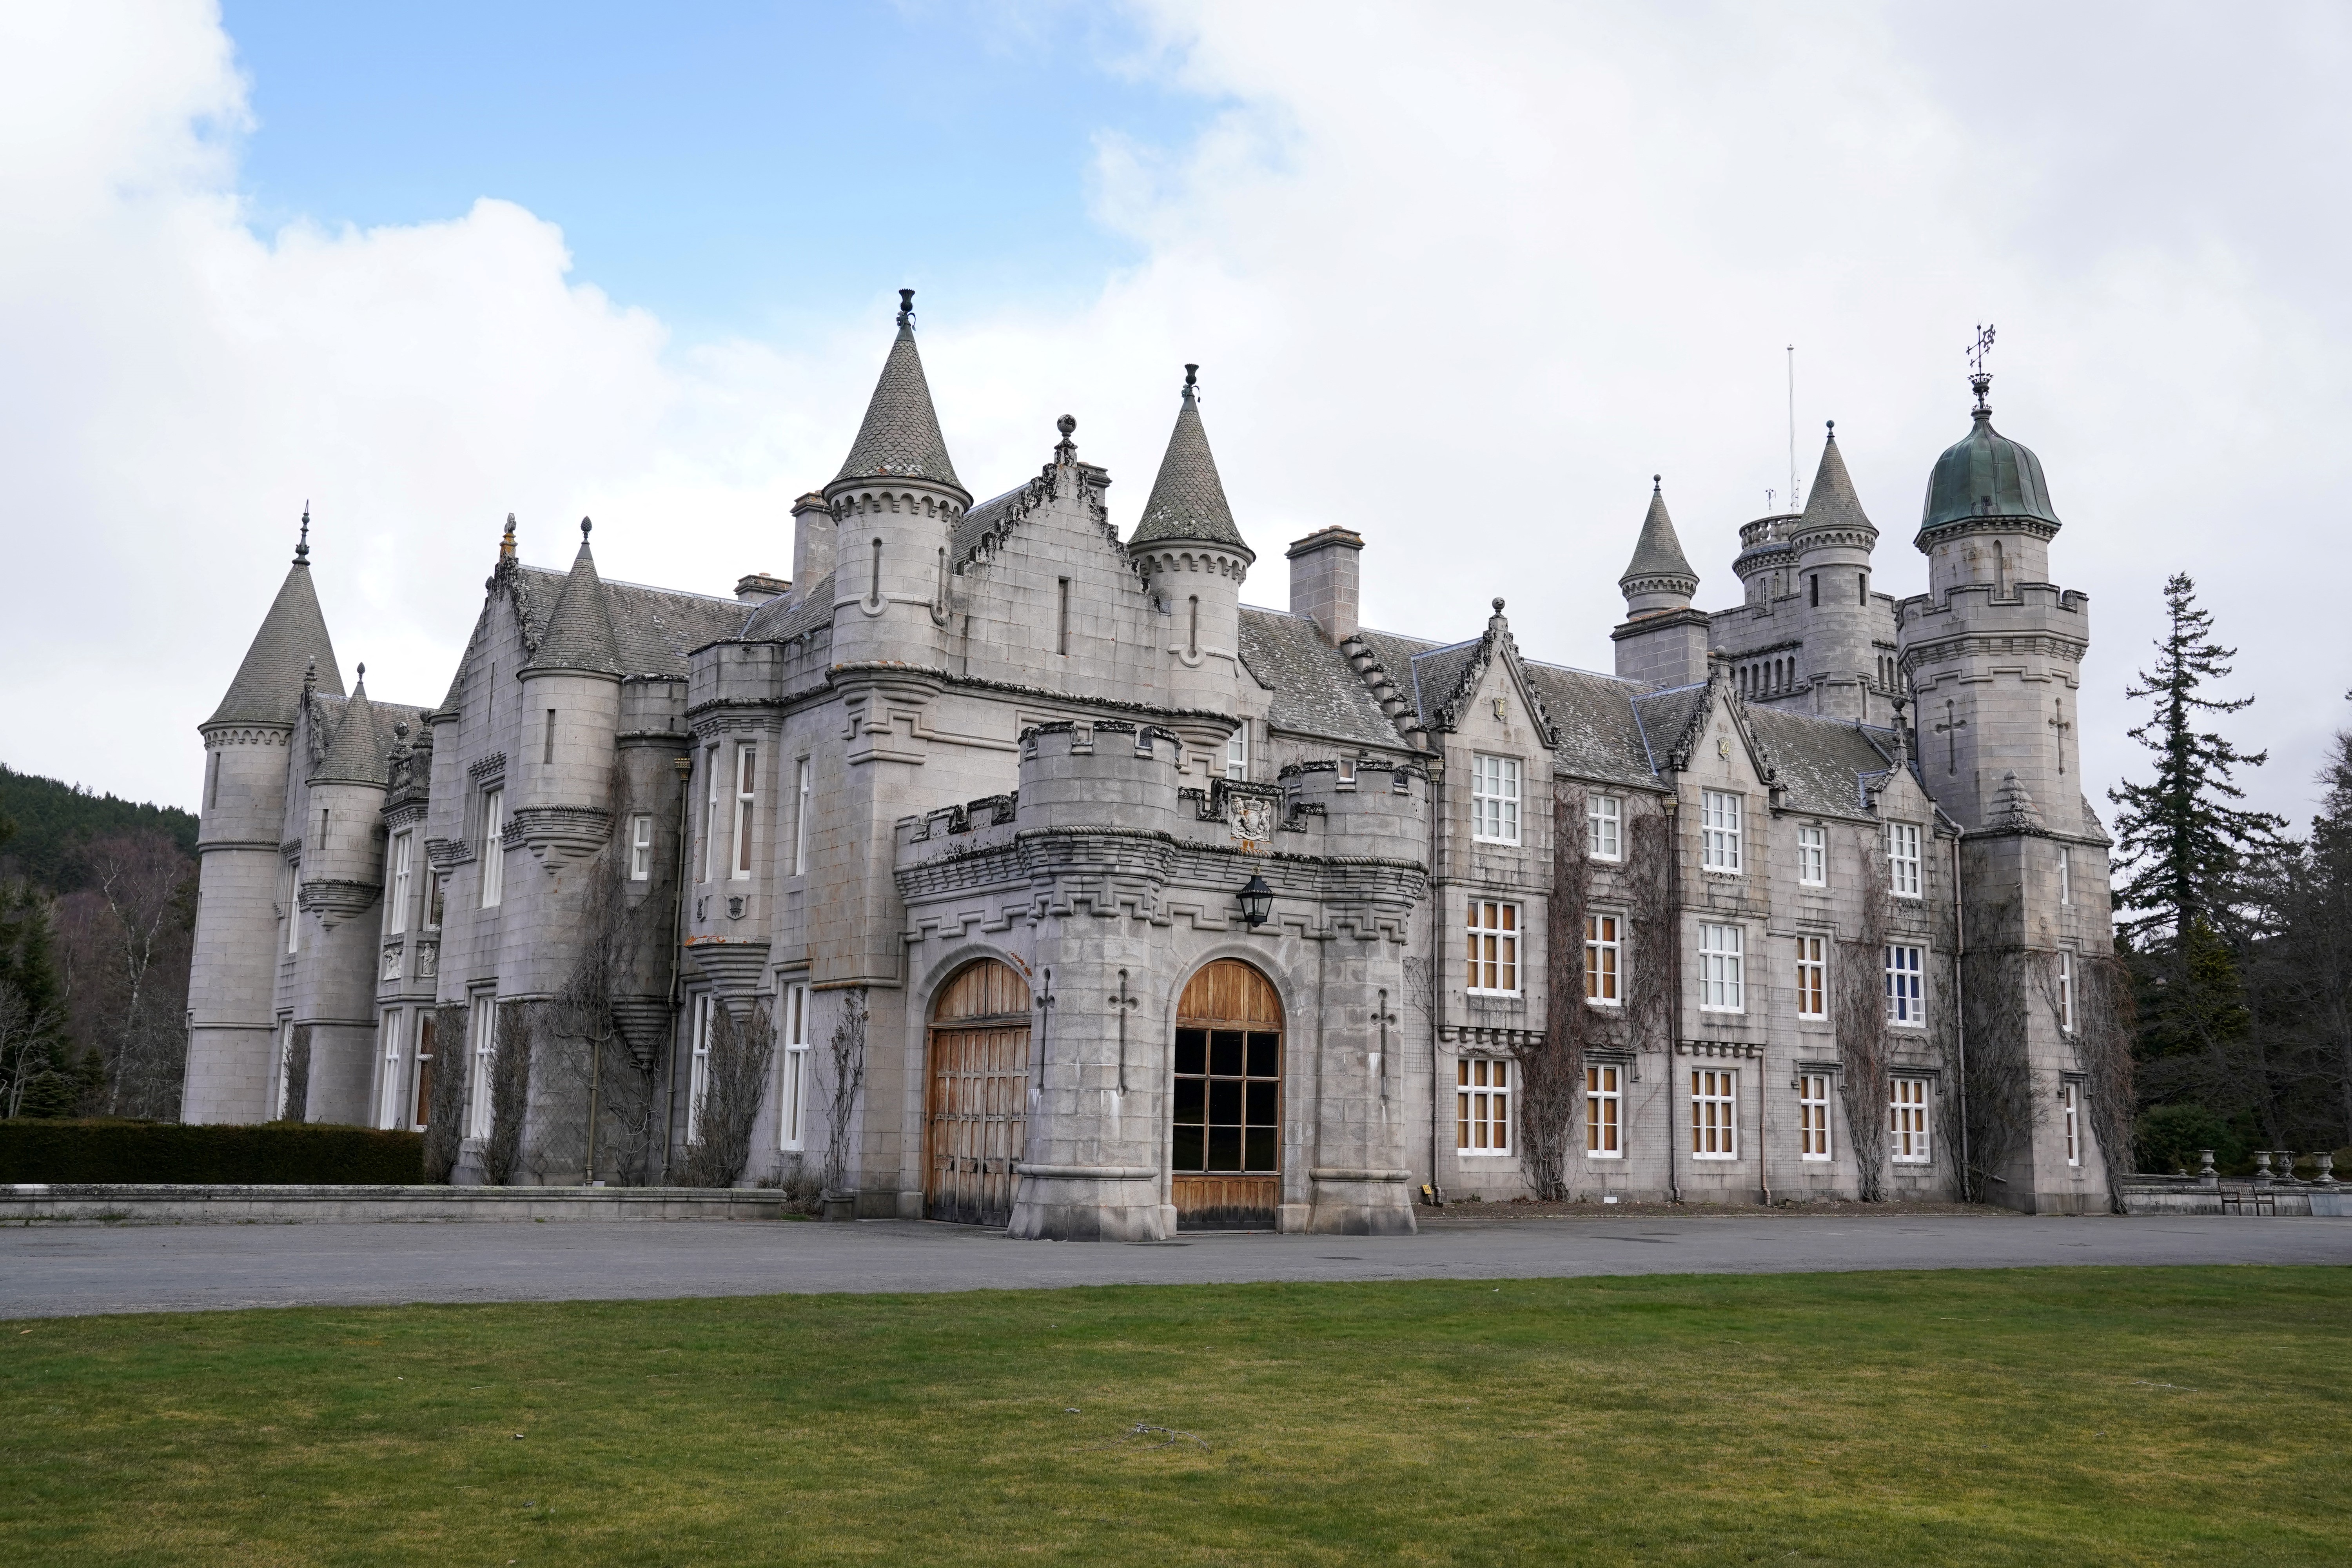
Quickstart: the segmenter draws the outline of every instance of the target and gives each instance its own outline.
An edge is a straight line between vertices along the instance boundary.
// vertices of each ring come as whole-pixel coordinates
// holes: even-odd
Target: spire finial
[[[1492,608],[1496,615],[1500,615],[1504,610],[1506,602],[1503,597],[1497,596],[1491,601]]]
[[[1057,464],[1066,467],[1075,460],[1076,447],[1073,437],[1077,422],[1073,415],[1065,414],[1056,420],[1056,427],[1062,437],[1055,448]]]
[[[502,562],[513,561],[517,557],[516,518],[514,513],[509,512],[506,520],[504,531],[499,550],[499,557]]]
[[[896,323],[902,328],[910,328],[913,321],[912,300],[916,291],[913,288],[900,288],[898,291],[901,302]]]
[[[1979,419],[1988,418],[1990,412],[1987,399],[1991,375],[1984,369],[1986,354],[1995,342],[1995,328],[1991,323],[1979,324],[1975,341],[1967,354],[1971,365],[1970,384],[1976,397],[1973,413]]]
[[[355,667],[359,682],[363,684],[366,668],[365,663],[362,662]]]
[[[1196,400],[1197,393],[1197,379],[1198,364],[1188,363],[1185,366],[1186,374],[1182,394],[1183,400],[1189,403]]]
[[[300,533],[294,557],[295,564],[306,564],[310,550],[307,541],[310,521],[308,502],[306,499],[300,522]]]
[[[1835,421],[1832,419],[1825,422],[1828,434],[1827,438],[1833,443],[1835,438],[1834,430]]]
[[[593,527],[592,520],[584,515],[580,523],[580,529],[585,543]]]
[[[303,681],[303,695],[306,701],[314,694],[317,683],[317,661],[315,656],[309,659]]]
[[[1654,493],[1662,493],[1662,474],[1654,474]]]

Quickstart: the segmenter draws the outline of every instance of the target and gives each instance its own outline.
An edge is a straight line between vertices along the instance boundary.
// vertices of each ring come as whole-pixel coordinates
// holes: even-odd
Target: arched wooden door
[[[926,1214],[932,1219],[994,1226],[1008,1224],[1015,1179],[1013,1167],[1024,1152],[1030,1042],[1031,991],[1020,974],[1001,961],[982,960],[958,972],[940,994],[929,1032]]]
[[[1255,968],[1236,960],[1220,960],[1202,969],[1188,984],[1179,1002],[1173,1082],[1171,1149],[1173,1201],[1181,1228],[1258,1228],[1275,1226],[1279,1198],[1282,1133],[1282,1009],[1273,984]]]

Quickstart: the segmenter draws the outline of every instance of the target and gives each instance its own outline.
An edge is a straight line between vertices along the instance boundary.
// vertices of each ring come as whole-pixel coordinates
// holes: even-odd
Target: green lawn
[[[277,1311],[0,1322],[0,1563],[2345,1563],[2352,1554],[2352,1278],[2344,1269],[2241,1268],[1118,1289],[1009,1293]]]

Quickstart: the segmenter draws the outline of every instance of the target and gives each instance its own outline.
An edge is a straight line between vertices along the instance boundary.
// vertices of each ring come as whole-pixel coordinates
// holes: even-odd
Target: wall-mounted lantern
[[[1255,872],[1238,894],[1244,919],[1252,929],[1263,926],[1270,919],[1274,899],[1274,892],[1260,874]]]

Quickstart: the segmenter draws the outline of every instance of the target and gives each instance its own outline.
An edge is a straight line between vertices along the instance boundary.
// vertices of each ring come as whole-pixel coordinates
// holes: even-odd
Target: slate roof
[[[1194,394],[1193,367],[1189,367],[1177,419],[1153,488],[1129,542],[1137,545],[1167,540],[1198,541],[1225,545],[1255,560],[1236,528],[1201,419]]]
[[[835,481],[869,477],[890,476],[927,479],[962,489],[947,452],[914,337],[910,310],[901,308],[897,332],[856,440]],[[911,289],[901,291],[910,304]]]
[[[1863,508],[1834,438],[1832,426],[1801,519],[1791,532],[1818,528],[1848,528],[1874,529]]]
[[[1662,495],[1662,489],[1655,488],[1631,561],[1619,581],[1622,584],[1640,578],[1666,576],[1688,579],[1694,592],[1699,580],[1683,551]]]
[[[1274,692],[1268,722],[1276,729],[1353,744],[1394,747],[1401,743],[1397,731],[1341,651],[1326,640],[1311,617],[1246,605],[1240,612],[1240,652],[1244,663],[1256,679]]]
[[[1691,685],[1664,689],[1633,696],[1631,700],[1643,757],[1654,773],[1666,769],[1681,739],[1686,734],[1706,699],[1708,689],[1704,682]]]
[[[572,570],[557,597],[544,630],[533,650],[530,668],[582,670],[614,675],[622,674],[617,643],[607,597],[596,571],[583,521],[582,542]]]
[[[225,696],[206,724],[246,723],[292,725],[298,714],[306,669],[316,659],[318,692],[341,697],[343,685],[306,559],[295,560]]]
[[[1579,777],[1645,787],[1656,784],[1635,717],[1633,700],[1640,687],[1607,675],[1525,660],[1522,667],[1543,702],[1557,733],[1556,761],[1560,767]]]
[[[696,647],[736,636],[743,629],[750,609],[735,600],[616,581],[598,581],[609,622],[619,671],[623,676],[683,679],[688,672],[687,655]],[[518,567],[515,592],[529,642],[535,649],[543,646],[570,575],[535,567]]]
[[[1745,710],[1749,728],[1770,758],[1789,809],[1853,816],[1868,809],[1864,783],[1891,770],[1894,744],[1892,731],[1753,706]]]
[[[757,607],[737,635],[743,641],[788,641],[831,624],[836,573],[828,573],[803,594],[795,594],[792,599],[772,599]]]
[[[362,679],[349,697],[319,695],[313,699],[314,722],[326,740],[320,761],[310,775],[310,783],[352,783],[384,785],[389,782],[388,754],[395,742],[394,724],[406,722],[412,741],[420,731],[424,710],[410,705],[375,701],[367,696]]]

